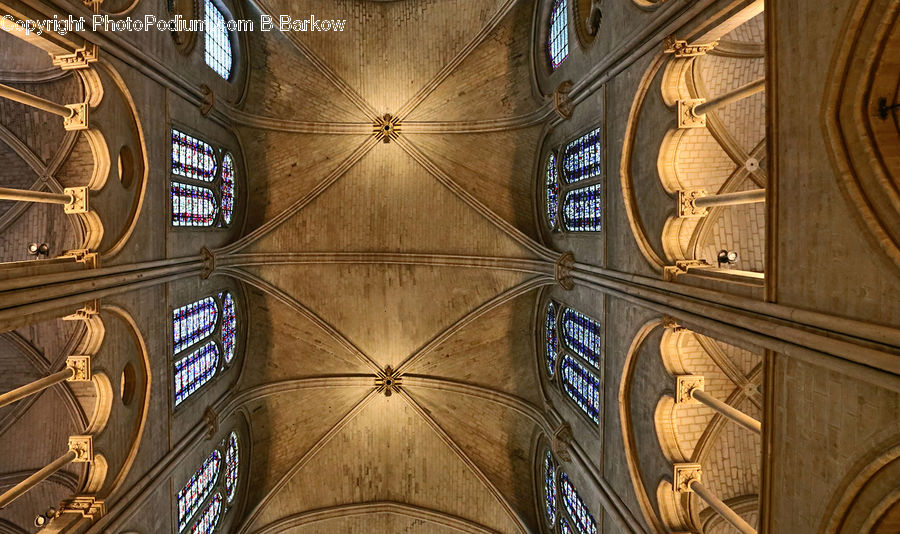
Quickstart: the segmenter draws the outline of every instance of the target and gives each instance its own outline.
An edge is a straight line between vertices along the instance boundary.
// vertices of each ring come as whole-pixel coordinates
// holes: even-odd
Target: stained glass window
[[[213,226],[217,213],[217,201],[211,189],[175,182],[171,182],[172,224],[176,226]]]
[[[210,0],[205,0],[205,62],[224,79],[229,80],[233,62],[231,41],[229,33],[227,29],[225,17],[221,10]]]
[[[586,360],[594,366],[599,368],[601,349],[601,325],[597,322],[570,308],[566,308],[563,313],[561,322],[562,328],[563,340],[567,348],[571,350]]]
[[[174,354],[182,351],[208,337],[215,329],[218,317],[218,308],[215,301],[211,296],[181,307],[173,311],[173,340]]]
[[[217,492],[213,497],[194,525],[191,531],[192,534],[212,534],[216,527],[219,519],[223,504],[222,494]]]
[[[599,379],[582,364],[569,355],[565,355],[562,360],[561,367],[561,376],[564,389],[566,393],[595,423],[599,423]]]
[[[566,520],[562,519],[560,521],[560,534],[572,534],[572,532],[571,528]]]
[[[209,182],[215,180],[216,170],[216,153],[211,145],[184,133],[173,129],[172,134],[172,173],[184,177]]]
[[[567,17],[567,0],[556,0],[553,6],[550,19],[550,27],[548,45],[548,50],[552,67],[554,70],[560,66],[563,61],[567,58],[569,49],[568,44]]]
[[[236,339],[237,321],[234,299],[229,292],[224,292],[219,294],[223,302],[223,310],[222,329],[221,336],[225,362],[230,363],[234,355]]]
[[[578,494],[574,486],[570,481],[566,473],[562,472],[559,478],[563,503],[568,514],[573,521],[579,534],[597,534],[597,529],[594,518]]]
[[[214,342],[210,342],[175,363],[175,405],[179,404],[213,377],[217,370],[219,355],[219,346]]]
[[[565,180],[569,183],[580,181],[600,176],[602,171],[601,129],[597,128],[568,144],[563,151],[562,158],[562,165]]]
[[[177,495],[178,513],[178,524],[179,532],[185,529],[196,512],[207,497],[218,479],[221,463],[221,454],[215,449],[183,488]]]
[[[227,225],[231,223],[234,207],[235,174],[234,173],[234,162],[230,153],[226,153],[223,159],[222,165],[221,186],[221,206],[223,223]]]
[[[548,159],[546,173],[546,202],[547,214],[551,229],[556,227],[558,216],[559,183],[558,182],[556,159],[555,155],[551,154]]]
[[[546,363],[549,376],[552,378],[555,372],[556,358],[559,347],[556,328],[556,307],[554,302],[548,303],[547,313],[545,319],[545,337]]]
[[[236,433],[232,432],[229,437],[226,452],[225,492],[227,501],[230,503],[233,499],[236,493],[239,464],[239,460],[238,439]]]
[[[556,479],[554,463],[549,450],[546,454],[544,462],[544,486],[545,508],[549,522],[552,526],[556,520],[557,505],[556,496]]]
[[[601,206],[602,184],[596,184],[567,192],[563,207],[563,219],[565,228],[570,231],[601,231]]]

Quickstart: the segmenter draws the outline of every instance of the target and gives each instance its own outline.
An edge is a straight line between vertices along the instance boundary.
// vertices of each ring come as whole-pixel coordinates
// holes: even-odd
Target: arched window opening
[[[592,131],[571,142],[565,147],[562,157],[562,165],[565,179],[568,183],[572,183],[596,177],[602,175],[602,160],[601,129],[597,128]]]
[[[553,301],[548,301],[543,330],[544,340],[544,355],[548,376],[552,380],[559,374],[558,385],[563,391],[595,424],[599,424],[600,406],[600,382],[597,372],[601,369],[602,353],[602,325],[597,321],[569,307],[561,307]],[[559,373],[555,372],[558,365]]]
[[[208,143],[173,128],[172,132],[171,163],[172,177],[179,177],[171,182],[172,225],[190,227],[228,227],[233,219],[236,186],[235,165],[233,156],[226,151],[214,147]]]
[[[177,495],[178,517],[179,532],[183,531],[187,526],[190,520],[199,509],[211,492],[218,479],[221,466],[221,455],[218,450],[214,450],[203,464]]]
[[[592,231],[600,231],[602,227],[602,203],[601,199],[602,185],[598,184],[567,192],[563,208],[563,216],[565,229],[571,231],[585,232]]]
[[[226,24],[226,15],[210,0],[205,0],[205,60],[208,66],[226,80],[230,78],[233,62],[233,57],[231,39]]]
[[[189,526],[191,533],[213,534],[220,523],[223,516],[235,500],[240,458],[237,433],[233,431],[215,448],[197,471],[177,495],[178,519],[178,533],[186,532]]]
[[[556,470],[554,461],[550,452],[547,451],[544,462],[544,499],[547,518],[551,526],[555,524],[557,515],[556,484]]]
[[[567,7],[567,0],[555,0],[551,13],[548,43],[548,51],[551,65],[554,70],[558,68],[567,57],[569,49],[568,42]]]
[[[565,392],[594,422],[599,424],[599,379],[582,364],[568,354],[563,357],[561,368],[561,378]]]
[[[557,163],[555,154],[550,154],[547,161],[546,174],[546,205],[548,222],[551,229],[555,229],[557,226],[559,206],[559,195],[560,189],[558,181],[558,176]]]
[[[580,534],[597,534],[597,528],[595,519],[586,506],[566,473],[561,471],[559,479],[562,500],[567,514],[575,526],[575,530]]]
[[[561,230],[573,232],[597,232],[602,230],[603,176],[603,127],[597,127],[569,143],[548,158],[545,182],[545,196],[547,215],[547,221],[551,231]]]
[[[210,296],[172,310],[172,331],[174,370],[174,392],[175,406],[179,405],[233,361],[237,340],[237,316],[236,305],[233,295],[227,291],[221,291],[214,296]]]

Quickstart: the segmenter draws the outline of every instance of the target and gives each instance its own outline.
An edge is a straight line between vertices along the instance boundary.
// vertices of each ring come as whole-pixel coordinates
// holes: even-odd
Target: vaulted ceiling
[[[250,128],[241,130],[251,187],[245,236],[230,252],[244,255],[244,267],[228,269],[250,287],[248,349],[238,388],[247,395],[253,448],[247,512],[237,532],[516,532],[537,530],[531,455],[540,424],[523,414],[543,403],[533,339],[536,288],[553,281],[545,275],[483,266],[483,258],[536,259],[539,252],[524,242],[538,237],[533,204],[533,157],[541,135],[541,125],[479,133],[458,121],[490,121],[525,116],[542,107],[533,90],[530,60],[532,3],[506,0],[445,0],[378,2],[320,0],[304,2],[260,1],[264,13],[349,20],[356,26],[348,32],[254,33],[249,36],[251,75],[243,112],[305,127],[310,133]],[[385,113],[401,120],[401,137],[389,143],[375,142],[368,128]],[[388,397],[373,390],[375,377],[389,366],[402,372],[402,391]],[[334,122],[361,133],[333,134]]]

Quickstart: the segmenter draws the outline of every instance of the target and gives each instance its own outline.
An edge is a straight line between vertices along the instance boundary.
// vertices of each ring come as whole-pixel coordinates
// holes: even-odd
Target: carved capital
[[[569,96],[573,85],[571,81],[567,80],[561,83],[555,90],[553,96],[554,111],[563,119],[567,119],[571,118],[574,108],[573,104]]]
[[[61,257],[69,257],[73,258],[75,262],[86,264],[88,268],[94,269],[99,267],[99,258],[98,254],[87,249],[73,249],[65,252]],[[96,306],[94,313],[99,313],[99,302]]]
[[[551,442],[551,449],[555,456],[562,461],[571,463],[572,459],[570,449],[574,439],[571,427],[569,423],[563,422],[554,432]]]
[[[708,216],[708,209],[703,207],[696,207],[695,200],[702,197],[708,196],[707,190],[699,189],[697,190],[679,190],[677,203],[678,215],[679,218],[698,218]]]
[[[77,455],[73,461],[75,463],[92,463],[94,459],[94,453],[93,449],[92,436],[88,435],[79,435],[77,436],[70,436],[68,442],[68,447],[69,451],[73,452]]]
[[[678,128],[682,129],[699,128],[706,127],[706,114],[696,115],[695,108],[707,100],[701,98],[699,99],[677,100],[677,118]]]
[[[675,331],[683,330],[683,327],[676,318],[669,316],[664,316],[662,320],[662,326],[667,329]]]
[[[105,513],[105,508],[104,501],[91,496],[83,495],[77,495],[71,499],[63,500],[60,505],[60,508],[56,515],[58,516],[67,513],[79,514],[83,517],[95,520],[101,518]]]
[[[89,108],[87,103],[78,103],[64,106],[71,111],[70,116],[63,119],[63,123],[65,131],[78,131],[87,130],[89,127]]]
[[[76,311],[75,313],[64,316],[62,320],[71,321],[80,320],[85,321],[95,317],[99,314],[100,305],[98,300],[94,300],[88,302],[84,307]]]
[[[203,260],[203,264],[201,270],[201,279],[208,279],[216,269],[216,255],[206,247],[201,248],[201,255]]]
[[[91,381],[91,357],[88,355],[71,355],[67,357],[66,363],[66,367],[73,369],[74,374],[68,381]]]
[[[55,55],[52,56],[53,65],[59,67],[63,70],[72,70],[89,68],[91,63],[96,62],[99,56],[99,47],[95,44],[88,43],[84,47],[77,49],[74,53]]]
[[[695,375],[680,375],[676,377],[676,387],[675,400],[676,404],[689,404],[698,402],[692,398],[691,394],[692,390],[698,390],[703,391],[705,383],[703,376]]]
[[[199,108],[201,113],[204,117],[208,116],[215,104],[215,95],[213,90],[205,84],[201,84],[200,89],[203,94],[203,98],[199,104]]]
[[[696,482],[701,482],[702,470],[700,464],[692,463],[674,463],[673,484],[673,488],[676,493],[683,493],[694,492],[691,488],[691,483]]]
[[[219,429],[219,424],[218,415],[212,407],[207,407],[204,413],[203,420],[207,427],[206,438],[208,440],[213,438]]]
[[[89,189],[85,186],[81,186],[77,187],[70,187],[64,188],[64,194],[68,195],[71,199],[68,203],[64,205],[64,212],[67,214],[75,214],[86,213],[90,210],[89,199]]]
[[[673,54],[677,58],[685,58],[703,55],[714,48],[718,44],[718,40],[711,43],[689,45],[686,41],[677,39],[674,35],[669,35],[663,42],[664,52],[668,54]]]
[[[402,376],[390,366],[387,366],[375,379],[375,385],[377,393],[382,393],[387,397],[391,396],[394,393],[399,391],[402,384]]]
[[[395,118],[390,114],[384,114],[382,117],[374,121],[373,126],[373,132],[376,138],[383,141],[383,143],[388,143],[398,138],[401,130],[401,125],[399,119]]]
[[[574,256],[571,252],[566,252],[557,259],[555,266],[555,279],[558,284],[566,290],[572,290],[574,287],[574,282],[572,277],[572,273],[575,261]]]

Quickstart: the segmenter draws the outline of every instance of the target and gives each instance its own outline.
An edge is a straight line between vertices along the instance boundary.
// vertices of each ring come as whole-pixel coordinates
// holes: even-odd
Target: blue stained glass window
[[[549,451],[546,454],[544,464],[544,486],[545,508],[548,519],[551,525],[555,524],[557,511],[556,488],[556,476],[554,464],[552,457]]]
[[[173,310],[173,352],[178,353],[199,342],[211,334],[215,329],[218,317],[218,308],[213,298],[209,297]]]
[[[226,25],[225,17],[221,10],[210,0],[205,0],[205,60],[208,65],[223,78],[228,80],[230,76],[233,62],[231,40]]]
[[[596,184],[571,191],[566,195],[563,207],[563,218],[565,228],[570,231],[601,231],[601,207],[602,184]]]
[[[183,488],[177,495],[179,532],[185,529],[194,515],[208,496],[217,480],[221,464],[221,454],[215,449]]]
[[[173,129],[172,134],[172,174],[207,182],[214,181],[216,173],[216,153],[211,145],[184,133]]]
[[[200,227],[213,225],[217,214],[217,202],[213,193],[210,189],[176,182],[171,182],[172,226],[195,226]]]
[[[229,292],[224,292],[219,295],[223,302],[223,315],[221,336],[225,362],[230,363],[234,355],[236,340],[237,320],[234,300],[232,296]]]
[[[571,528],[566,520],[562,519],[560,521],[560,533],[563,534],[572,534],[572,532]]]
[[[566,473],[562,472],[560,477],[560,484],[563,501],[566,510],[573,521],[577,530],[581,534],[597,534],[597,529],[594,518],[578,494],[574,486],[570,481]]]
[[[595,423],[599,423],[599,379],[584,366],[570,355],[564,355],[561,365],[561,372],[562,382],[566,393]]]
[[[594,366],[599,368],[601,349],[601,325],[597,322],[570,308],[566,308],[562,316],[562,327],[563,341],[568,348],[586,360]]]
[[[191,534],[212,534],[217,526],[223,504],[222,494],[217,492],[213,497],[192,528]]]
[[[226,498],[229,503],[233,500],[236,491],[239,465],[239,460],[238,439],[236,434],[232,432],[229,437],[226,452],[225,493],[226,491]]]
[[[548,305],[547,312],[545,319],[545,337],[546,363],[549,376],[552,378],[555,372],[556,358],[559,348],[556,327],[556,305],[551,301]]]
[[[221,199],[222,219],[224,224],[227,225],[231,223],[234,207],[235,174],[234,173],[234,162],[230,153],[226,153],[223,159],[222,165],[221,186]]]
[[[557,172],[556,158],[554,154],[551,154],[548,159],[546,173],[546,202],[547,214],[551,229],[556,227],[558,218],[558,212],[559,186]]]
[[[213,377],[217,370],[219,354],[219,346],[214,342],[210,342],[175,363],[175,405],[179,404]]]
[[[567,19],[567,0],[556,0],[553,6],[550,19],[550,27],[548,43],[548,51],[553,69],[557,69],[567,57],[569,49],[568,42]]]
[[[601,128],[597,128],[566,145],[562,155],[562,165],[565,179],[569,183],[585,180],[602,175]]]

